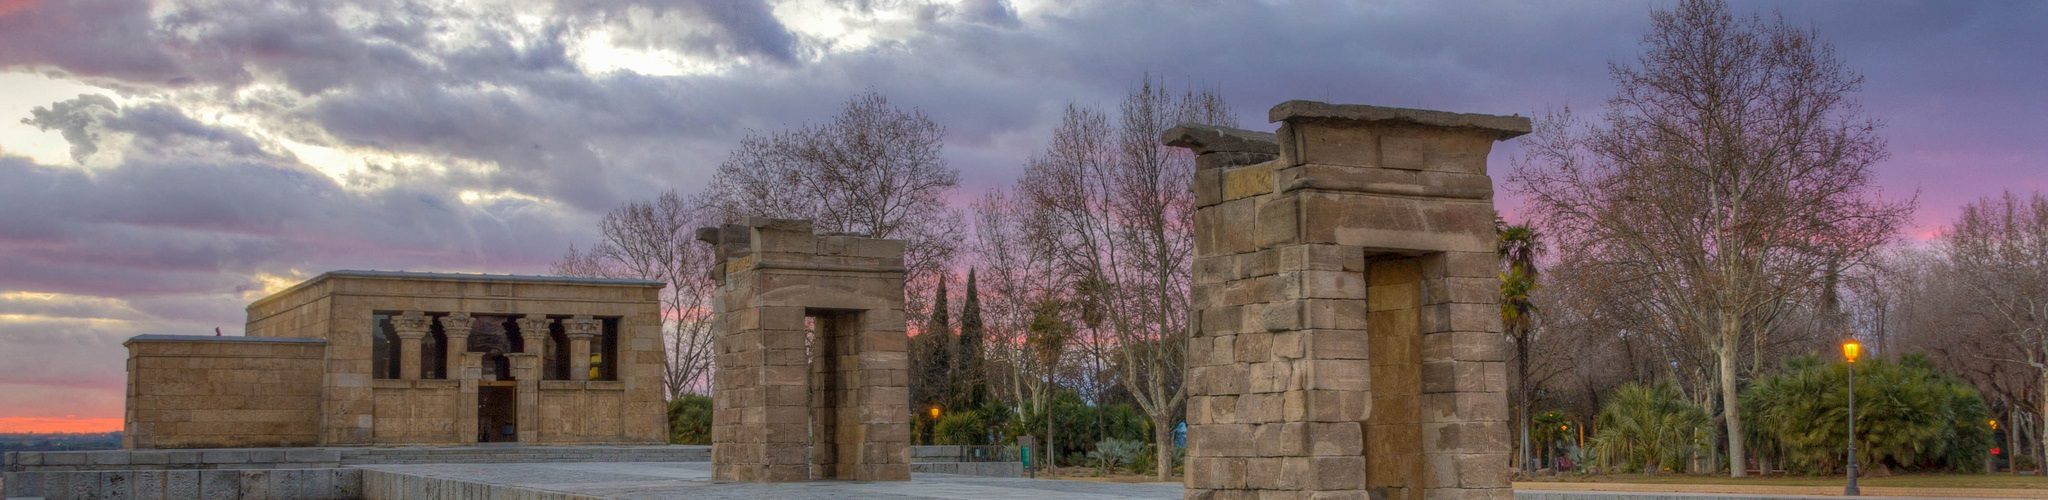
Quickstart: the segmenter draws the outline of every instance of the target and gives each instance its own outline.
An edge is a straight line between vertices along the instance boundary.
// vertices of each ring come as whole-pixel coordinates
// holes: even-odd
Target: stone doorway
[[[819,480],[909,480],[908,338],[905,332],[903,242],[844,235],[816,234],[806,221],[749,218],[743,223],[699,230],[698,238],[715,246],[720,264],[712,273],[720,284],[715,299],[719,370],[714,373],[713,476],[720,481],[771,482]]]
[[[805,310],[807,331],[806,350],[810,371],[808,383],[811,413],[809,431],[811,447],[811,479],[824,480],[856,477],[855,465],[860,463],[861,430],[859,425],[841,426],[840,422],[859,423],[860,407],[854,403],[860,400],[853,392],[859,388],[859,357],[852,333],[859,331],[860,315],[859,311],[819,310]]]
[[[1493,143],[1530,132],[1527,118],[1289,100],[1271,109],[1268,118],[1281,124],[1276,134],[1196,125],[1181,126],[1164,134],[1167,143],[1196,153],[1193,304],[1194,323],[1188,356],[1187,498],[1310,497],[1423,500],[1509,497],[1504,340],[1500,333],[1492,183],[1486,164]]]
[[[477,423],[477,442],[482,443],[509,442],[517,442],[519,429],[517,423],[518,391],[515,383],[505,382],[486,382],[478,388]]]

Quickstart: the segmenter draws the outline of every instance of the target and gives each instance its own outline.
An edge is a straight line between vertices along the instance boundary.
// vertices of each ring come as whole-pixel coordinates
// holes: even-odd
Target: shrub
[[[1141,442],[1111,438],[1096,443],[1095,450],[1087,453],[1087,458],[1098,470],[1105,473],[1129,468],[1141,455],[1145,455],[1147,446]]]
[[[1898,362],[1873,359],[1856,364],[1856,421],[1859,462],[1871,466],[1884,466],[1909,470],[1981,469],[1982,459],[1991,443],[1990,431],[1982,424],[1988,412],[1974,388],[1937,371],[1923,356],[1907,356]],[[1754,383],[1742,396],[1742,404],[1754,423],[1750,439],[1763,455],[1782,459],[1789,470],[1807,473],[1834,473],[1844,468],[1842,453],[1847,440],[1847,364],[1804,357],[1788,361],[1783,372]]]
[[[674,444],[710,444],[713,404],[711,397],[702,395],[686,394],[669,402],[667,414],[669,426],[669,443]]]
[[[1675,387],[1667,382],[1652,386],[1629,384],[1617,389],[1607,405],[1602,408],[1596,420],[1598,432],[1588,442],[1596,451],[1596,458],[1603,467],[1622,466],[1628,470],[1652,473],[1662,470],[1682,470],[1687,462],[1714,444],[1714,430],[1706,411],[1684,400]]]
[[[944,414],[935,426],[934,433],[935,443],[943,445],[981,445],[988,444],[990,429],[979,411],[968,410]]]

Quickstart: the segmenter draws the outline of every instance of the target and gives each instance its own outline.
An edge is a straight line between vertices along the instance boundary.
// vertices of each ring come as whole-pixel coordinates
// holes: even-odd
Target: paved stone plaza
[[[1182,498],[1183,488],[1179,483],[1122,483],[982,477],[945,474],[918,474],[908,481],[849,481],[758,483],[713,481],[711,463],[585,463],[364,465],[366,498],[464,498],[473,497],[563,499],[596,498],[639,499],[687,498],[692,499],[982,499],[986,500],[1055,498],[1069,500],[1147,498],[1158,499]]]

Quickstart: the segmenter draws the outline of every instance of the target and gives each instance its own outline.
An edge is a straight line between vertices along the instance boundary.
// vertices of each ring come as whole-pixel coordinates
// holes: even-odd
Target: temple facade
[[[250,304],[245,337],[146,335],[128,340],[129,359],[125,445],[130,448],[176,448],[381,445],[663,443],[666,436],[659,295],[661,281],[498,275],[334,270]]]

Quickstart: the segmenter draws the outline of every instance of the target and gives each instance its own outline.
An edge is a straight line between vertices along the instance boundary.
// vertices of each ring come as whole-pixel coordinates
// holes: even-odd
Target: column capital
[[[534,336],[536,335],[545,336],[549,331],[550,324],[554,321],[541,314],[528,314],[516,320],[522,336]]]
[[[438,322],[443,328],[445,335],[452,337],[469,337],[473,322],[473,318],[469,313],[457,311],[439,318]]]
[[[402,338],[421,338],[431,331],[432,318],[419,311],[408,311],[392,317],[390,321],[395,334]]]
[[[579,315],[563,321],[565,335],[573,339],[586,339],[600,335],[602,328],[602,322],[588,315]]]

